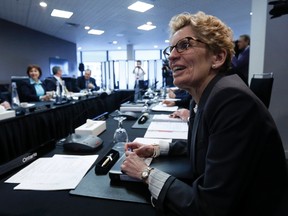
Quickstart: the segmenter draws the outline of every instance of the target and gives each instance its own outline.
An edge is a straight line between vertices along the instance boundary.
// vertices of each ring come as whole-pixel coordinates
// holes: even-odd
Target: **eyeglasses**
[[[182,39],[181,39],[173,46],[168,46],[168,47],[164,49],[163,53],[166,59],[169,57],[173,49],[175,48],[178,53],[181,53],[188,49],[190,47],[195,47],[196,45],[195,41],[196,42],[205,43],[200,40],[193,37],[186,37]],[[192,40],[195,43],[191,43]]]

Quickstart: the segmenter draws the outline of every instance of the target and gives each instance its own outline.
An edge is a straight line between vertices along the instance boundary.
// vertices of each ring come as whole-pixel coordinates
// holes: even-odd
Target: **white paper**
[[[169,139],[187,139],[188,133],[188,124],[185,122],[172,122],[174,123],[168,122],[156,122],[152,121],[149,126],[144,136],[146,138],[150,138]]]
[[[144,144],[159,144],[159,142],[163,141],[172,142],[172,139],[164,139],[148,138],[137,137],[134,141],[134,142],[138,142]]]
[[[18,183],[20,184],[13,188],[16,190],[60,190],[73,189],[77,186],[88,170],[97,159],[98,155],[81,156],[69,155],[56,155],[51,158],[40,158],[29,165],[4,182],[7,183]]]
[[[162,132],[164,131],[166,132],[183,131],[188,131],[188,124],[185,122],[179,122],[175,123],[167,122],[156,122],[152,121],[149,126],[147,130],[150,130]]]
[[[175,106],[169,107],[164,104],[163,105],[160,101],[160,103],[156,105],[151,108],[153,111],[162,111],[173,112],[177,110],[178,108],[178,106]]]
[[[180,118],[173,118],[169,116],[171,115],[165,114],[155,114],[153,117],[152,121],[156,121],[171,122],[185,122]]]

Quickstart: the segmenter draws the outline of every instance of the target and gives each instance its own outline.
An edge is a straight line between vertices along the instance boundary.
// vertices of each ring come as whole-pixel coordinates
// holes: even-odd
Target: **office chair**
[[[269,108],[272,90],[273,83],[274,79],[273,77],[273,73],[264,73],[262,74],[254,74],[251,80],[250,87],[250,88],[254,93],[264,104],[267,108],[267,109]]]
[[[72,77],[62,77],[62,80],[66,81],[65,82],[66,88],[69,90],[67,91],[74,92],[78,92],[79,90],[77,89],[76,78]]]
[[[11,76],[11,83],[14,82],[16,83],[18,95],[21,102],[22,101],[22,97],[23,98],[21,89],[24,82],[29,83],[30,81],[28,76]]]

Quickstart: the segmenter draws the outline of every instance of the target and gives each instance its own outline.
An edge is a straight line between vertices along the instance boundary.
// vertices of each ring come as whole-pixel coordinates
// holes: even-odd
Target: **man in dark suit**
[[[96,91],[100,89],[97,85],[95,79],[91,77],[91,71],[90,69],[86,69],[84,73],[84,76],[78,77],[77,80],[77,86],[80,92],[80,90],[82,90],[86,89],[87,90]]]
[[[63,82],[61,76],[62,78],[62,71],[61,67],[57,66],[54,66],[52,69],[53,77],[49,77],[45,79],[46,91],[56,91],[57,84],[57,80],[59,82],[61,90],[62,90],[62,84]]]
[[[249,69],[249,65],[250,47],[250,39],[249,35],[241,35],[237,43],[238,49],[239,49],[239,53],[237,57],[236,54],[232,59],[232,68],[234,71],[234,73],[238,74],[243,81],[248,85]]]

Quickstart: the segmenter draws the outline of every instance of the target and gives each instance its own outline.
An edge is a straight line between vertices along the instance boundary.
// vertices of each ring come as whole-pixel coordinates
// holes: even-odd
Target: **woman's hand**
[[[173,101],[165,100],[161,103],[164,104],[169,107],[174,106],[175,106],[175,102]]]
[[[176,95],[172,89],[169,89],[169,90],[168,94],[169,98],[176,98]]]
[[[178,110],[174,112],[171,114],[170,115],[171,118],[181,118],[182,120],[187,122],[189,117],[190,117],[190,111],[187,109],[178,109]]]
[[[9,103],[10,102],[4,101],[5,102],[1,103],[1,107],[2,105],[7,111],[7,109],[11,109],[11,107]]]
[[[52,97],[52,96],[47,94],[45,95],[40,97],[40,100],[43,101],[50,101]]]
[[[145,158],[152,157],[154,152],[154,147],[153,145],[149,145],[143,144],[136,142],[132,142],[130,143],[126,143],[125,145],[125,149],[126,153],[128,151],[136,153],[139,157]]]
[[[125,154],[126,154],[126,158],[122,164],[121,166],[121,170],[126,174],[134,178],[141,179],[141,175],[144,170],[147,169],[147,166],[143,158],[139,157],[135,152],[126,151]]]

